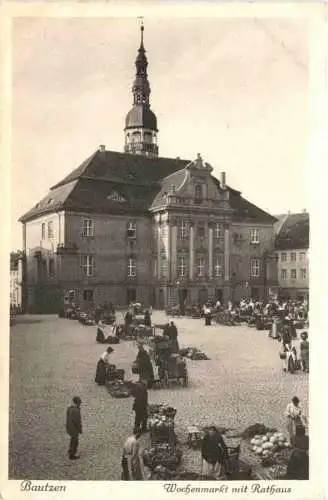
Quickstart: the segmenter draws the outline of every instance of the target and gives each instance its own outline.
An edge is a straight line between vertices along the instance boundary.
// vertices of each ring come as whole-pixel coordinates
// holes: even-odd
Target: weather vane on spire
[[[144,28],[144,24],[143,20],[144,20],[143,16],[139,16],[138,18],[140,21],[141,38],[141,44],[143,44],[143,36]]]

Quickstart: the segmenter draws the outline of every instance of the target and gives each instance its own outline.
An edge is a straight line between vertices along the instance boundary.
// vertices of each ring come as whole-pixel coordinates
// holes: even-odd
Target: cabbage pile
[[[290,447],[287,439],[282,433],[278,432],[269,432],[264,435],[256,435],[250,442],[253,452],[262,457],[263,458],[268,458],[274,456],[272,455],[282,449]]]

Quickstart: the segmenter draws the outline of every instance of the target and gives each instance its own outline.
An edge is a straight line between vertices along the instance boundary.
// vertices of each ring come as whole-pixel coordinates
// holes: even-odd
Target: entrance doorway
[[[208,300],[208,290],[205,288],[203,288],[199,290],[198,295],[198,301],[201,306],[203,306]]]
[[[219,300],[222,305],[223,302],[223,290],[221,289],[217,289],[216,287],[215,292],[215,302],[217,302]]]
[[[163,310],[164,308],[164,290],[162,289],[159,290],[158,301],[158,308],[159,310]]]
[[[185,305],[186,300],[188,296],[188,290],[186,289],[179,289],[179,303],[180,307]]]
[[[128,288],[127,291],[127,304],[134,303],[136,302],[137,298],[137,293],[136,288]]]
[[[257,287],[251,287],[251,297],[255,299],[259,299],[259,288]]]

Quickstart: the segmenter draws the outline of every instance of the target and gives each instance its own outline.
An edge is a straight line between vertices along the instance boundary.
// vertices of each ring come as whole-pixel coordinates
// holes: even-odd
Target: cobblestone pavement
[[[133,427],[132,398],[122,399],[113,399],[104,387],[98,387],[94,382],[96,362],[105,348],[95,343],[96,327],[86,327],[77,322],[58,318],[54,316],[26,316],[18,318],[11,330],[10,371],[10,408],[9,479],[85,480],[116,480],[120,478],[120,461],[123,442]],[[292,375],[283,373],[281,361],[278,356],[278,344],[268,337],[267,333],[246,327],[204,326],[203,321],[177,317],[175,321],[178,327],[180,347],[192,345],[201,348],[211,359],[207,361],[188,361],[189,377],[189,388],[177,387],[149,391],[149,401],[153,403],[167,402],[177,408],[176,424],[180,429],[195,424],[203,425],[212,424],[242,430],[247,426],[259,422],[285,431],[284,409],[292,397],[297,394],[306,413],[308,405],[308,375],[301,373]],[[67,459],[68,437],[65,432],[65,420],[66,408],[74,395],[79,395],[83,400],[82,411],[84,432],[80,440],[80,460],[72,462]],[[126,341],[114,347],[112,362],[126,370],[126,378],[132,378],[131,364],[136,354],[135,343]],[[168,320],[162,312],[154,312],[153,321],[162,324]]]

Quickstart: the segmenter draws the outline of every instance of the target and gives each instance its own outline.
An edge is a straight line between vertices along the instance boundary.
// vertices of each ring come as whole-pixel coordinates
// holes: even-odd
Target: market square
[[[113,399],[104,387],[98,387],[94,380],[97,359],[104,349],[95,342],[96,328],[53,316],[21,316],[11,330],[10,424],[10,465],[9,476],[18,479],[39,479],[120,480],[122,447],[133,426],[132,398]],[[149,403],[166,403],[177,409],[176,421],[177,435],[185,435],[188,426],[215,425],[241,431],[248,426],[259,422],[284,432],[286,428],[285,408],[293,396],[298,395],[305,414],[308,414],[308,375],[299,371],[293,374],[283,372],[277,342],[268,337],[268,332],[245,326],[226,327],[214,324],[205,328],[203,319],[174,318],[179,334],[180,347],[197,346],[211,359],[188,362],[189,384],[186,389],[175,383],[169,389],[149,389]],[[80,441],[81,459],[73,463],[67,460],[68,439],[65,429],[65,409],[75,394],[82,398],[83,434]],[[137,352],[136,341],[122,341],[113,347],[112,361],[117,367],[125,370],[127,379],[138,379],[130,371]],[[168,320],[162,311],[153,311],[153,321],[162,325]],[[190,466],[198,474],[201,466],[200,454]],[[146,444],[144,435],[141,439]]]

